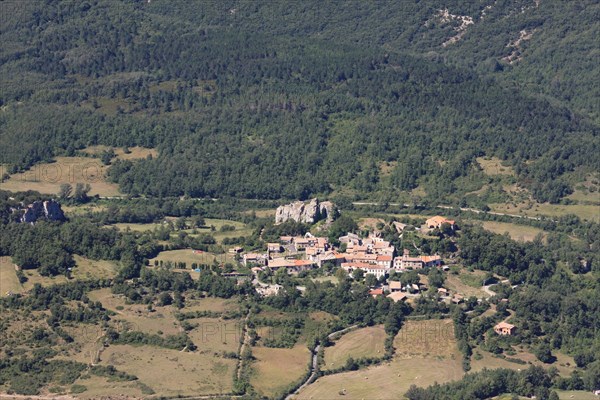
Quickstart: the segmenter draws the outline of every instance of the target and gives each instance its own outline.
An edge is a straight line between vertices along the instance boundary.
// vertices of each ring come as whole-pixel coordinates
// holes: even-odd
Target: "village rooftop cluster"
[[[402,254],[398,255],[395,247],[372,231],[367,238],[362,238],[352,232],[339,238],[340,248],[334,247],[326,237],[318,237],[308,233],[303,236],[281,236],[279,242],[267,244],[266,253],[246,253],[242,255],[242,263],[256,274],[267,269],[275,272],[283,268],[289,273],[296,274],[321,267],[327,263],[340,267],[350,274],[357,270],[362,270],[365,275],[372,273],[378,280],[390,275],[392,271],[399,273],[411,270],[433,267],[442,267],[442,258],[438,255],[425,255],[411,256],[409,249],[403,249]],[[426,220],[425,229],[431,229],[440,228],[442,224],[447,223],[454,229],[456,222],[437,216]],[[397,222],[395,226],[400,234],[406,226]],[[230,250],[235,253],[239,252],[241,248],[234,248]],[[420,290],[420,288],[401,288],[405,290]]]

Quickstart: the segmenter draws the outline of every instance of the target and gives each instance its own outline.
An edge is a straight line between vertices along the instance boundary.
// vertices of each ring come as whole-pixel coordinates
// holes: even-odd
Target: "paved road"
[[[303,389],[307,386],[312,383],[318,372],[318,354],[320,350],[320,345],[317,345],[312,352],[312,356],[311,373],[307,379],[303,382],[301,386],[292,393],[288,394],[285,400],[291,400]],[[358,325],[353,325],[353,326],[334,332],[328,335],[328,338],[331,339],[336,335],[345,333],[349,331],[358,327]]]
[[[491,211],[486,211],[472,208],[464,207],[458,207],[443,205],[437,205],[436,208],[454,210],[458,210],[466,212],[472,212],[478,214],[486,214],[500,216],[506,216],[515,218],[535,220],[542,220],[542,217],[536,217],[517,214],[503,213]],[[380,206],[384,203],[374,202],[353,202],[352,205]],[[113,199],[118,200],[128,198],[125,196],[99,196],[100,199]],[[390,206],[412,207],[412,204],[404,203],[385,203]],[[190,198],[190,200],[206,200],[203,198]],[[210,200],[214,201],[218,201],[218,198],[211,198]]]
[[[485,291],[489,296],[488,298],[492,297],[496,295],[496,292],[492,291],[489,287],[493,285],[486,285],[482,287],[483,291]]]
[[[515,218],[535,220],[539,221],[543,218],[516,214],[503,213],[491,211],[486,211],[472,208],[462,207],[458,207],[443,205],[437,205],[436,208],[452,210],[458,210],[466,212],[472,212],[478,214],[484,214],[500,216],[506,216]],[[353,202],[352,205],[365,205],[378,206],[384,203],[372,202]],[[385,203],[390,206],[394,206],[411,207],[412,205],[404,203]]]

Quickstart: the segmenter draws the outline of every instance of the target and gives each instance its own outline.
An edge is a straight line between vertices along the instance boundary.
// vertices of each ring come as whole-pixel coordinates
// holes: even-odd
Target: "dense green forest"
[[[339,2],[246,2],[124,1],[94,1],[6,1],[2,3],[0,69],[2,75],[0,159],[13,173],[58,155],[72,155],[89,145],[157,147],[160,156],[139,161],[115,161],[108,172],[124,193],[153,196],[234,197],[272,199],[346,193],[357,198],[401,195],[421,185],[431,199],[454,201],[488,183],[474,157],[495,155],[514,167],[519,181],[537,200],[557,202],[574,188],[567,174],[575,170],[593,171],[597,166],[599,117],[597,64],[598,2],[462,2],[456,1],[348,2],[342,8]],[[455,43],[445,43],[458,35]]]

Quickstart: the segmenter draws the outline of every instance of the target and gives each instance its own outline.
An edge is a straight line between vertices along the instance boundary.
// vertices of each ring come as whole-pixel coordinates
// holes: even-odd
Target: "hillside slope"
[[[404,196],[420,185],[433,200],[457,201],[489,182],[475,162],[476,156],[497,156],[515,167],[518,181],[540,201],[557,201],[571,191],[567,173],[576,169],[593,170],[597,162],[598,142],[597,104],[598,86],[583,84],[599,73],[589,60],[594,58],[593,38],[598,26],[593,17],[599,9],[594,2],[578,13],[576,7],[512,3],[467,7],[436,2],[356,2],[340,8],[340,3],[168,2],[164,1],[115,3],[107,1],[79,2],[64,1],[44,3],[3,2],[1,65],[2,83],[0,126],[2,130],[0,163],[9,163],[13,172],[59,155],[72,155],[89,145],[157,147],[160,156],[137,162],[114,162],[109,174],[125,193],[163,196],[188,194],[195,197],[304,198],[317,194],[346,194],[353,197]],[[586,16],[554,49],[555,66],[545,66],[548,49],[564,19],[575,19]],[[556,81],[572,68],[580,72]]]

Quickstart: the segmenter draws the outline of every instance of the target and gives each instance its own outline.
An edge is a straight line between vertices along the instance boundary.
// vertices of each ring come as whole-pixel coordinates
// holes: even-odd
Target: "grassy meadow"
[[[361,328],[345,334],[332,346],[325,348],[323,370],[339,368],[345,365],[347,359],[351,357],[355,359],[365,357],[380,357],[385,353],[384,344],[386,336],[383,325],[379,325],[371,327]]]
[[[472,223],[481,225],[485,229],[493,233],[500,234],[508,233],[512,240],[524,242],[533,241],[537,235],[541,234],[543,238],[547,234],[544,230],[535,227],[510,223],[491,221],[477,221],[471,220]]]
[[[396,354],[391,362],[361,370],[326,376],[320,378],[300,392],[294,399],[386,399],[395,400],[402,399],[404,394],[412,384],[420,386],[427,386],[436,382],[442,383],[462,377],[461,356],[457,349],[451,321],[439,320],[427,320],[421,321],[407,320],[395,339]]]
[[[102,164],[99,159],[86,157],[56,157],[55,162],[37,164],[27,171],[11,175],[7,180],[2,183],[2,189],[15,192],[31,190],[37,191],[43,194],[58,194],[61,184],[68,183],[74,186],[78,183],[90,184],[91,188],[89,195],[98,195],[107,197],[120,195],[117,185],[106,180],[106,171],[108,167]]]
[[[255,360],[252,364],[252,374],[250,380],[251,385],[261,394],[267,396],[274,397],[279,394],[289,385],[299,380],[304,374],[307,371],[311,356],[310,352],[304,343],[298,343],[292,348],[270,348],[261,346],[252,348],[252,352]]]

